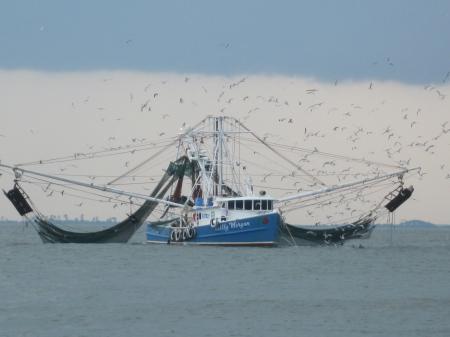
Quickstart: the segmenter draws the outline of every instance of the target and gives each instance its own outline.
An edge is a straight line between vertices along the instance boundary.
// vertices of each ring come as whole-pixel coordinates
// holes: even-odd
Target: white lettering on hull
[[[229,221],[231,222],[222,223],[218,224],[220,225],[216,227],[216,230],[221,231],[227,232],[231,230],[231,231],[236,230],[241,230],[245,228],[250,226],[250,222],[246,221],[247,222]]]

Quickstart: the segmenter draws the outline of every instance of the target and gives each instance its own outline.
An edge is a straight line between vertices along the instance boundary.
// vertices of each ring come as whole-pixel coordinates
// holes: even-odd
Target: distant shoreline
[[[112,226],[118,223],[118,221],[116,218],[112,218],[103,220],[97,220],[75,219],[61,219],[49,218],[57,224],[70,226],[77,225],[82,225],[103,226]],[[428,222],[420,220],[411,220],[396,224],[392,225],[397,228],[403,228],[407,229],[414,228],[439,228],[443,227],[450,226],[450,224],[435,224]],[[0,225],[11,224],[22,224],[26,222],[23,220],[14,220],[4,219],[0,221]],[[376,224],[377,227],[382,228],[389,228],[392,226],[389,224]],[[303,224],[298,226],[312,226],[310,225]]]

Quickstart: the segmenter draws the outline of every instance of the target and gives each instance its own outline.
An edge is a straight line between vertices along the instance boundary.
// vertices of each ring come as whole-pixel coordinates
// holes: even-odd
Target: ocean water
[[[144,244],[144,231],[137,233],[130,244],[81,245],[69,244],[42,244],[32,228],[13,224],[0,227],[0,337],[41,336],[49,337],[78,336],[283,336],[450,336],[450,228],[428,229],[376,229],[369,240],[348,242],[344,246],[332,247],[238,248],[161,246]]]

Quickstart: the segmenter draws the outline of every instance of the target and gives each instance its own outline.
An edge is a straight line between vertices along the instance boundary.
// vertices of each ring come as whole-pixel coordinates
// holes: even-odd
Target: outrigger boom
[[[411,169],[406,169],[392,173],[375,177],[373,178],[365,179],[357,181],[350,183],[340,185],[336,185],[329,187],[317,190],[311,191],[306,191],[298,194],[292,195],[274,200],[274,201],[279,202],[284,202],[322,194],[332,192],[359,185],[363,185],[375,181],[380,181],[389,179],[395,177],[400,177],[409,172],[420,169],[419,167]]]
[[[152,201],[165,204],[174,207],[178,207],[182,208],[186,206],[185,205],[172,202],[165,200],[152,197],[137,193],[129,192],[108,187],[100,186],[96,185],[92,183],[85,183],[69,179],[59,177],[34,171],[25,169],[3,164],[0,163],[0,167],[8,168],[13,170],[16,175],[22,175],[23,173],[47,178],[62,182],[81,186],[105,192],[109,192],[115,194],[148,201]]]
[[[185,205],[165,200],[152,197],[137,193],[129,192],[108,187],[96,185],[92,183],[85,183],[69,179],[59,177],[25,169],[3,164],[0,163],[0,167],[12,169],[15,173],[20,175],[24,173],[32,175],[39,176],[63,182],[81,186],[97,190],[144,200],[157,202],[174,207],[184,208]],[[421,169],[418,167],[411,169],[406,169],[392,173],[371,178],[340,185],[336,185],[329,187],[311,191],[306,191],[298,194],[276,199],[273,201],[280,203],[323,194],[359,185],[363,185],[375,181],[380,181],[389,179],[393,177],[400,177],[409,172]]]

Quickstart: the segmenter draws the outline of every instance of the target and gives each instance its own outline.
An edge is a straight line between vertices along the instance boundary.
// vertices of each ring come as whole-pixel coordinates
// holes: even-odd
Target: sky
[[[244,73],[297,75],[331,81],[351,79],[380,79],[422,84],[442,82],[450,67],[450,3],[446,1],[359,1],[355,0],[333,1],[180,1],[67,1],[63,0],[43,1],[2,0],[0,15],[0,40],[1,50],[0,67],[6,69],[28,69],[54,71],[124,70],[216,74],[230,75]]]
[[[284,142],[312,148],[317,147],[326,152],[365,157],[393,164],[408,163],[409,167],[422,166],[422,176],[413,177],[411,181],[416,187],[414,199],[399,210],[400,220],[421,219],[440,224],[450,223],[448,190],[450,186],[450,132],[445,132],[450,124],[450,72],[450,2],[446,1],[314,1],[160,1],[0,1],[0,117],[0,160],[4,163],[17,163],[86,151],[93,146],[97,149],[129,142],[136,137],[157,138],[163,129],[167,135],[175,135],[183,122],[193,124],[208,114],[223,113],[245,119],[246,123],[259,134],[269,133],[282,134]],[[65,209],[61,199],[43,198],[40,205],[48,214],[59,208],[78,217],[81,210],[73,203]],[[0,217],[19,218],[6,199],[0,198]],[[0,188],[10,189],[11,178],[4,174],[0,178]],[[362,127],[368,135],[356,141],[353,135]],[[305,138],[305,127],[311,133],[320,132],[321,138]],[[142,112],[142,105],[149,100],[152,110]],[[94,209],[89,215],[99,215],[100,209]],[[346,131],[334,133],[335,125]],[[273,104],[272,98],[277,98],[282,103]]]

